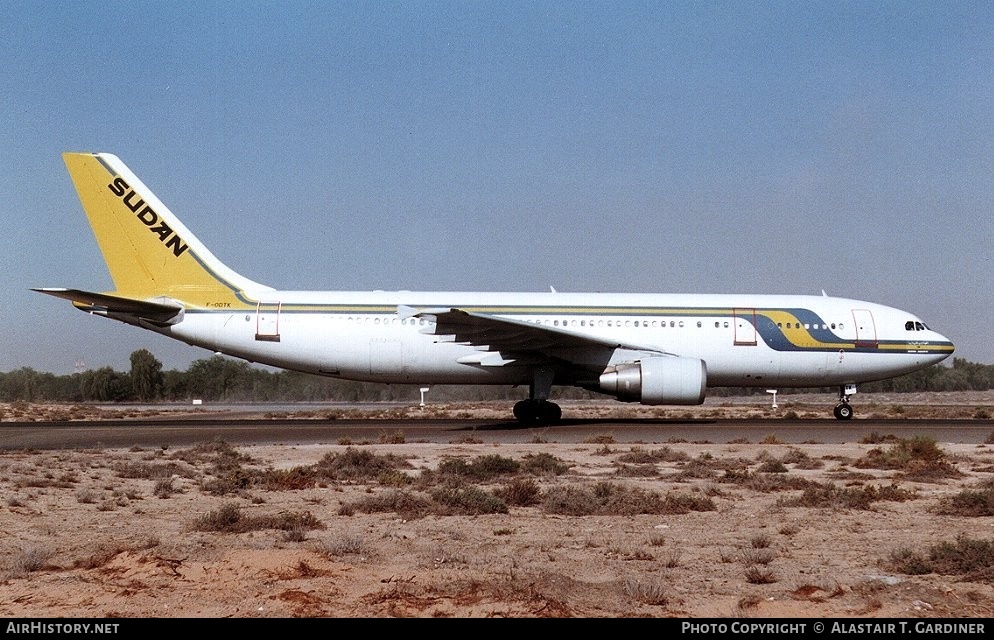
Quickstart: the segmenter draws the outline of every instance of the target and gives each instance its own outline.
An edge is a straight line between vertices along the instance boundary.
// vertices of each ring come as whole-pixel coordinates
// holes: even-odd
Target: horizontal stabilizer
[[[184,309],[181,305],[169,302],[156,302],[123,297],[75,289],[57,288],[36,288],[31,290],[69,300],[78,308],[85,311],[103,314],[124,314],[131,315],[160,324],[174,324]]]

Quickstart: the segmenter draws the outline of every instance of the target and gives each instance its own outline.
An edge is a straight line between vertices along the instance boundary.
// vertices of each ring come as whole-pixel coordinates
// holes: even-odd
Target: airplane
[[[853,418],[850,398],[861,383],[900,376],[942,361],[954,352],[954,344],[911,313],[872,302],[821,295],[675,294],[550,292],[305,291],[280,290],[250,280],[219,261],[117,156],[106,153],[63,153],[63,158],[116,288],[108,293],[56,287],[32,290],[68,300],[81,311],[126,323],[211,351],[279,368],[344,379],[385,383],[529,386],[528,398],[514,404],[512,415],[524,425],[560,421],[562,409],[549,398],[553,385],[577,387],[643,405],[700,405],[711,387],[837,387],[840,393],[833,414],[839,421]]]

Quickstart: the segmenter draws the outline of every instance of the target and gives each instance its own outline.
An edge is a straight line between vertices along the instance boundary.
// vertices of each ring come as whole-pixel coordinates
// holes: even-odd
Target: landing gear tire
[[[836,419],[841,420],[848,420],[852,418],[853,414],[853,408],[847,403],[841,403],[834,408],[834,415]]]
[[[530,399],[520,401],[515,404],[513,410],[513,414],[518,421],[523,424],[542,424],[553,423],[559,421],[562,415],[561,408],[557,404],[544,400],[534,400]]]

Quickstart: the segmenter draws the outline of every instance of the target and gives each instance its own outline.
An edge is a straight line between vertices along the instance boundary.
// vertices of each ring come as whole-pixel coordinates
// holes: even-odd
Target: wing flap
[[[397,312],[402,317],[415,317],[433,320],[434,326],[424,328],[423,333],[437,336],[437,340],[474,346],[484,351],[533,356],[540,355],[545,359],[574,360],[573,354],[580,352],[601,351],[609,354],[618,349],[627,349],[632,351],[661,353],[657,349],[643,345],[601,339],[594,336],[572,332],[568,330],[453,308],[433,308],[420,310],[402,305]]]

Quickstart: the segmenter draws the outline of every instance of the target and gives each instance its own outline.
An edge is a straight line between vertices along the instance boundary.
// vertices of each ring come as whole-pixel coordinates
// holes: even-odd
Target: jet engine
[[[694,405],[703,403],[706,393],[707,368],[704,360],[682,357],[649,357],[636,362],[618,364],[606,369],[599,379],[600,391],[616,396],[619,400],[650,405],[672,404],[677,405]]]

